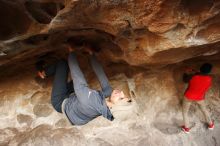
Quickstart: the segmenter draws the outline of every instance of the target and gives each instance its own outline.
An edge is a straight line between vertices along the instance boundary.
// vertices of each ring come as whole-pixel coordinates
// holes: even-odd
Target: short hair
[[[213,66],[211,65],[213,64],[208,63],[204,63],[200,68],[200,72],[204,74],[209,74],[211,71]]]

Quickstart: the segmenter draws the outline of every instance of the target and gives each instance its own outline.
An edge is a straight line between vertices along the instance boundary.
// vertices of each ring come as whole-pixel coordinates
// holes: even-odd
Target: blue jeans
[[[53,84],[51,96],[51,103],[56,111],[61,113],[61,107],[63,100],[69,96],[74,90],[73,85],[71,80],[71,82],[67,82],[68,74],[69,70],[67,62],[65,60],[61,60],[55,64],[49,66],[45,68],[45,73],[47,77],[52,76],[54,75],[54,79]]]
[[[81,97],[87,97],[85,96],[84,95],[89,93],[92,89],[89,88],[84,76],[78,64],[75,53],[71,53],[70,55],[74,56],[69,62],[69,69],[67,62],[63,60],[59,61],[57,64],[49,66],[45,70],[46,75],[49,76],[54,75],[54,79],[53,84],[51,96],[51,102],[56,111],[61,113],[61,106],[64,99],[69,97],[69,95],[73,92],[75,92],[76,96],[81,98],[78,99],[83,101],[81,102],[87,102],[87,98],[83,98]],[[99,91],[105,98],[110,96],[112,92],[112,89],[109,83],[106,75],[100,63],[99,63],[94,55],[90,56],[90,62],[95,73],[101,85],[101,91]],[[67,83],[68,73],[70,67],[71,78],[72,76],[73,81]]]

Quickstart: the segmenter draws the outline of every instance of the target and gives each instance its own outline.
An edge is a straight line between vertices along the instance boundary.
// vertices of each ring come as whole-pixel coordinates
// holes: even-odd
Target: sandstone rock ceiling
[[[10,65],[19,64],[25,65],[34,63],[37,57],[45,54],[49,52],[63,52],[62,44],[67,40],[71,39],[78,42],[83,41],[91,42],[102,49],[100,56],[104,58],[108,62],[124,62],[131,65],[138,66],[171,64],[200,56],[209,56],[219,54],[220,42],[220,0],[77,0],[9,0],[0,0],[0,13],[1,19],[0,26],[0,67],[5,67],[10,68]]]

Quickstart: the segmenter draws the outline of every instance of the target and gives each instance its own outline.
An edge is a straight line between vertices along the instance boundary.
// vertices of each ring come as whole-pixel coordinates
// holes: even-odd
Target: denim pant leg
[[[53,84],[51,96],[51,102],[56,111],[61,113],[62,112],[61,107],[63,100],[69,95],[68,92],[67,84],[68,72],[68,66],[66,61],[62,60],[56,64],[56,68],[55,73]]]
[[[55,74],[56,70],[57,63],[53,64],[52,64],[48,66],[46,66],[44,70],[47,77],[52,76]]]
[[[79,66],[76,55],[73,51],[72,53],[69,54],[68,61],[69,66],[72,79],[73,79],[73,85],[75,93],[78,99],[81,103],[87,103],[88,101],[88,99],[93,90],[92,90],[89,88],[84,76]]]
[[[93,69],[96,75],[97,76],[102,89],[102,91],[101,91],[105,98],[110,96],[112,92],[112,87],[110,85],[106,75],[104,71],[102,66],[101,65],[98,61],[96,57],[93,55],[91,56],[90,57],[90,61]]]
[[[44,68],[45,73],[47,77],[52,76],[55,74],[56,70],[57,63],[53,63],[55,64],[52,64]],[[73,83],[72,79],[71,82],[70,80],[67,84],[68,94],[70,94],[74,92]]]

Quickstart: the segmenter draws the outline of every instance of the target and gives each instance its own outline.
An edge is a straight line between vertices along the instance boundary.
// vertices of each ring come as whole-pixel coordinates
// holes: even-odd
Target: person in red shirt
[[[214,123],[211,119],[209,113],[206,108],[205,99],[205,95],[208,90],[211,86],[212,82],[212,77],[208,74],[210,73],[212,69],[212,65],[208,63],[204,63],[200,68],[200,72],[199,73],[195,73],[191,78],[188,83],[188,86],[184,94],[183,107],[183,114],[184,126],[181,127],[182,131],[186,132],[184,133],[189,133],[190,129],[189,121],[188,119],[188,115],[187,115],[191,105],[194,102],[198,104],[201,109],[201,110],[205,117],[207,123],[210,130],[214,128]]]

